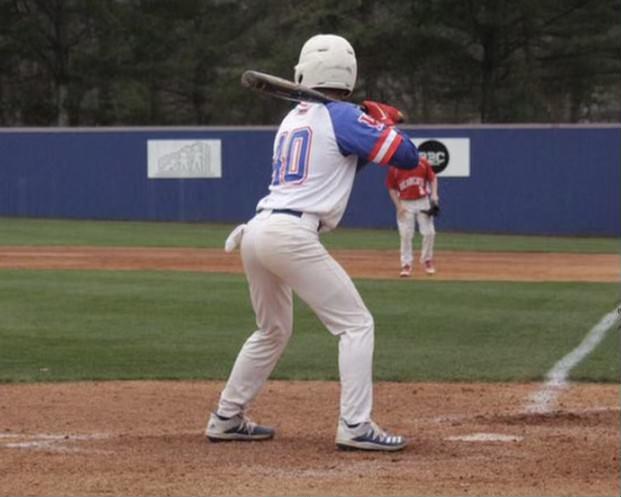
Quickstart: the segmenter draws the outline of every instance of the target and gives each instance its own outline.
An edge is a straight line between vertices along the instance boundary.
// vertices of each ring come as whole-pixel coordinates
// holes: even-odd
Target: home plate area
[[[224,383],[204,381],[114,381],[24,385],[0,384],[0,490],[3,495],[448,495],[619,495],[619,428],[618,385],[572,384],[559,395],[554,412],[530,414],[523,406],[540,384],[376,383],[375,408],[377,423],[409,438],[410,445],[400,453],[341,452],[335,449],[334,438],[338,416],[339,382],[301,381],[270,381],[249,414],[258,421],[278,429],[274,441],[210,444],[202,432]]]

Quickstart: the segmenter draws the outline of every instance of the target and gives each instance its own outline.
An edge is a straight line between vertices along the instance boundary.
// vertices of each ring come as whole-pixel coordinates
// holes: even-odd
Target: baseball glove
[[[440,207],[438,203],[436,202],[431,201],[430,205],[430,209],[422,210],[422,212],[430,216],[434,217],[439,216],[440,212]]]

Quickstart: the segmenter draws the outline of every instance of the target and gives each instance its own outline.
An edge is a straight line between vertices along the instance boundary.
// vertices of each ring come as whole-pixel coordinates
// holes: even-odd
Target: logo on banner
[[[432,167],[435,173],[443,177],[470,177],[470,138],[448,138],[434,137],[432,138],[415,138],[411,140],[418,148],[420,156],[425,157]]]
[[[427,159],[435,173],[440,173],[449,165],[450,155],[448,149],[442,142],[435,140],[428,140],[423,142],[418,146],[419,154]]]
[[[148,178],[221,178],[221,140],[148,140]]]

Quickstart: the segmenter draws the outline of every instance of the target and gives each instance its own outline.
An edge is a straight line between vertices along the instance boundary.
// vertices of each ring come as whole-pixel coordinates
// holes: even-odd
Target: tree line
[[[337,33],[349,39],[357,53],[359,78],[353,100],[369,98],[394,104],[405,112],[410,123],[618,122],[621,114],[621,0],[339,0],[176,0],[0,0],[0,126],[214,125],[275,124],[290,104],[253,94],[238,84],[244,69],[255,69],[291,79],[301,46],[307,38],[318,33]]]

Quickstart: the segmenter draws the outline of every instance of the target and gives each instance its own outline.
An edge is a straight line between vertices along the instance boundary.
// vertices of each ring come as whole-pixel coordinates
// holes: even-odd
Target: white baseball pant
[[[416,230],[415,225],[417,224],[422,237],[420,260],[421,263],[433,259],[433,252],[435,237],[435,229],[433,217],[420,211],[430,209],[430,202],[428,197],[424,197],[416,200],[402,200],[401,204],[405,209],[405,213],[401,216],[397,215],[397,222],[400,239],[400,251],[401,265],[412,265],[413,259],[413,241]]]
[[[258,328],[243,345],[219,401],[218,414],[228,417],[243,412],[260,391],[282,354],[292,333],[293,321],[292,289],[311,308],[331,333],[339,338],[339,353],[338,357],[341,388],[340,412],[343,419],[350,425],[371,420],[372,402],[372,367],[374,343],[374,321],[349,276],[320,243],[317,230],[319,221],[315,215],[303,214],[301,218],[289,214],[262,211],[247,224],[241,243],[241,253]]]

